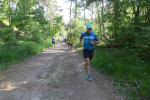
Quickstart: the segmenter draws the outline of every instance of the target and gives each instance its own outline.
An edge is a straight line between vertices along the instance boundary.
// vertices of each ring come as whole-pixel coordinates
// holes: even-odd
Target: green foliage
[[[71,44],[75,44],[77,41],[76,42],[77,38],[76,35],[72,33],[68,33],[67,38],[67,43]]]
[[[44,15],[44,8],[42,7],[37,8],[35,11],[34,10],[36,20],[41,24],[45,24],[46,22]]]
[[[75,44],[75,45],[79,43],[79,40],[82,32],[87,31],[85,29],[84,22],[79,19],[75,19],[76,24],[75,22],[73,26],[73,24],[72,22],[70,27],[69,23],[66,27],[67,33],[68,33],[67,36],[67,41],[68,43],[72,43]],[[73,33],[70,33],[70,28],[73,30],[71,32]]]
[[[25,58],[29,56],[37,54],[41,52],[45,47],[50,47],[52,42],[48,42],[48,39],[55,34],[57,34],[61,29],[63,24],[62,21],[62,16],[56,15],[55,15],[53,11],[45,12],[44,7],[46,7],[50,9],[49,5],[51,1],[44,1],[44,5],[40,6],[43,1],[31,0],[0,0],[0,23],[1,21],[0,32],[0,69],[6,69],[8,65]],[[50,23],[49,19],[51,18],[46,18],[45,15],[50,14],[50,17],[53,18]],[[52,9],[57,8],[55,4],[54,6],[51,6]],[[5,22],[4,24],[4,20],[5,18]]]
[[[116,79],[118,85],[122,83],[121,88],[126,87],[125,91],[121,91],[124,92],[132,97],[132,100],[141,100],[142,97],[143,99],[144,100],[148,100],[149,96],[150,98],[149,92],[150,94],[150,88],[149,84],[150,80],[150,70],[149,63],[146,63],[142,60],[137,57],[135,51],[134,51],[131,49],[125,50],[127,49],[118,50],[120,49],[97,48],[95,57],[94,58],[92,62],[93,64],[97,69],[107,73],[112,76],[115,81]]]
[[[27,40],[31,40],[36,42],[40,42],[46,39],[46,36],[48,39],[48,34],[48,33],[55,34],[60,30],[61,30],[62,20],[62,16],[60,19],[60,16],[52,16],[54,21],[50,23],[46,17],[44,16],[48,13],[44,11],[44,6],[40,6],[39,4],[40,3],[35,0],[20,0],[14,1],[4,0],[0,2],[0,4],[2,9],[1,11],[4,16],[2,16],[0,15],[3,20],[4,18],[9,20],[9,22],[8,20],[10,27],[15,27],[16,31],[15,29],[16,33],[17,41],[20,41],[20,39]],[[12,7],[12,1],[14,5],[14,8]],[[51,12],[52,15],[55,12]],[[3,30],[4,32],[2,33],[5,33],[5,30]],[[49,36],[53,36],[51,35],[49,35]],[[60,24],[61,22],[61,26]],[[13,30],[12,31],[13,33]]]
[[[62,16],[57,16],[52,20],[55,22],[51,23],[51,34],[53,35],[58,33],[59,31],[60,33],[63,25],[62,18]]]
[[[33,42],[27,41],[28,42],[23,42],[19,43],[19,49],[21,50],[18,50],[25,53],[25,55],[31,55],[40,53],[42,49],[42,46],[38,45],[37,44]]]
[[[41,43],[44,38],[46,34],[42,33],[43,32],[43,28],[39,23],[34,20],[31,19],[31,21],[29,21],[27,25],[23,28],[23,31],[27,32],[25,34],[27,35],[23,36],[26,40],[29,40],[40,43],[40,41]]]
[[[150,36],[149,31],[150,33],[150,29],[149,27],[145,28],[147,27],[138,26],[134,26],[132,29],[132,27],[123,29],[122,30],[118,35],[118,37],[114,39],[113,43],[111,44],[115,45],[119,45],[117,46],[126,48],[130,49],[129,48],[135,49],[134,50],[137,54],[140,57],[138,58],[143,58],[146,62],[146,60],[148,61],[150,60],[149,58],[150,54],[149,50],[150,52],[150,43],[147,41],[150,41]]]
[[[34,42],[30,41],[21,41],[15,46],[8,46],[10,47],[6,46],[1,46],[0,49],[0,63],[1,67],[0,65],[0,70],[6,69],[9,64],[19,61],[23,59],[32,55],[39,54],[43,49],[44,48],[49,46],[50,44],[46,41],[42,43],[39,44],[38,42],[38,44]]]
[[[84,23],[78,19],[77,21],[76,19],[76,25],[74,26],[76,26],[73,31],[73,33],[75,36],[74,41],[76,42],[74,43],[79,43],[79,40],[82,32],[86,31],[85,28]]]
[[[16,36],[15,32],[13,32],[13,29],[9,27],[8,27],[4,28],[4,29],[0,31],[0,37],[6,45],[15,45],[17,43]]]

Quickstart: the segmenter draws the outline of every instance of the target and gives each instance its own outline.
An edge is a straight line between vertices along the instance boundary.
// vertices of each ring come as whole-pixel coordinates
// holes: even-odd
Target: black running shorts
[[[84,48],[83,53],[84,58],[90,58],[90,60],[93,58],[94,50],[95,49],[89,50],[90,49],[85,49]]]

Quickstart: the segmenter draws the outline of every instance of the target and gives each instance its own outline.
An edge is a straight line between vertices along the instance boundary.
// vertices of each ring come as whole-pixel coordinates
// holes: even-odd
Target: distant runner
[[[92,81],[92,78],[90,68],[90,63],[93,57],[94,49],[94,45],[99,43],[99,40],[98,40],[96,35],[95,34],[92,30],[92,26],[93,25],[90,24],[86,25],[86,27],[87,31],[82,33],[81,37],[80,38],[80,45],[83,39],[84,40],[83,55],[85,59],[85,69],[87,73],[88,77],[88,80],[91,81]]]
[[[53,50],[55,50],[55,45],[56,41],[54,37],[52,37],[52,40]]]
[[[67,37],[67,41],[69,52],[70,54],[74,49],[75,36],[73,33],[69,33]]]

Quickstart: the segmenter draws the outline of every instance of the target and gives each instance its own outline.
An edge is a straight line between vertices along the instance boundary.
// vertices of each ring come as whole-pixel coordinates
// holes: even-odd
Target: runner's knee
[[[90,62],[89,58],[86,58],[85,63],[87,65],[91,64],[90,63]]]

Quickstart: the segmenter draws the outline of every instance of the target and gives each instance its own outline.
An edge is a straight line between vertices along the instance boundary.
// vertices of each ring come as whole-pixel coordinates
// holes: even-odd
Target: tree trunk
[[[98,15],[98,19],[99,29],[100,33],[102,33],[101,26],[102,26],[101,23],[100,13],[99,8],[100,5],[98,1],[96,4],[97,13]]]
[[[101,19],[102,31],[102,35],[104,35],[104,22],[103,18],[104,6],[104,0],[101,0],[102,7],[101,8],[102,10],[101,15]]]
[[[91,20],[93,23],[93,17],[94,11],[93,4],[90,6],[92,6],[91,9]]]
[[[141,0],[137,0],[136,9],[134,13],[134,23],[137,24],[139,23],[139,18],[140,8],[141,2],[140,4]]]
[[[70,5],[70,32],[71,34],[71,30],[72,26],[71,28],[71,22],[73,21],[71,21],[72,9],[72,1],[69,2],[71,2]]]
[[[12,17],[10,4],[10,0],[8,0],[8,16],[9,22],[9,26],[11,26],[11,19]]]
[[[84,8],[84,20],[86,26],[86,15],[85,6]]]
[[[150,12],[150,1],[147,0],[147,5],[145,17],[145,21],[147,25],[150,25],[150,16],[149,18]]]
[[[114,32],[114,36],[117,37],[117,35],[119,28],[119,12],[120,14],[119,9],[119,1],[118,0],[114,0],[113,5],[114,18],[113,21]]]
[[[74,23],[74,28],[75,30],[76,24],[77,12],[77,2],[79,1],[75,0],[75,10]]]

